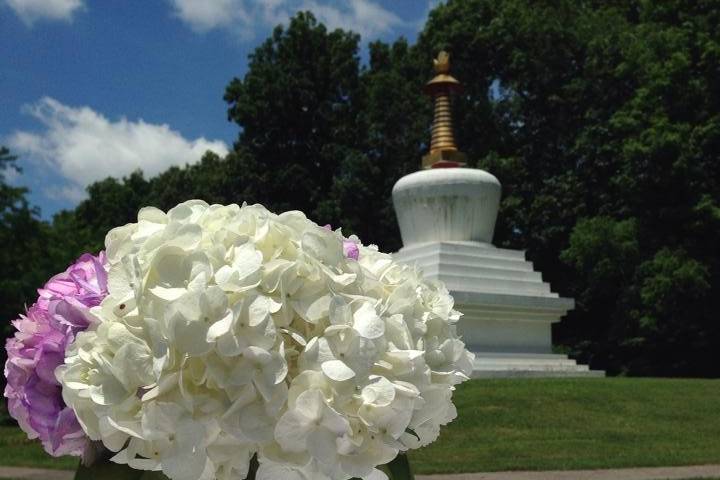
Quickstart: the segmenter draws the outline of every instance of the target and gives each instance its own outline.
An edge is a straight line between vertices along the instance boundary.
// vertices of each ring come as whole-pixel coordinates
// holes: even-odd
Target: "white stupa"
[[[476,354],[473,377],[534,376],[603,376],[604,372],[590,370],[563,355],[553,353],[551,326],[574,307],[574,299],[558,297],[526,258],[523,251],[496,248],[492,242],[501,193],[501,183],[490,173],[478,169],[462,168],[466,158],[455,146],[452,125],[450,95],[460,90],[460,83],[449,74],[449,55],[442,51],[435,61],[436,76],[426,86],[426,91],[434,98],[435,106],[430,153],[423,158],[423,170],[404,176],[395,184],[392,194],[404,246],[395,256],[396,260],[420,266],[426,278],[442,279],[455,299],[456,308],[464,314],[458,325],[458,330],[469,349]]]

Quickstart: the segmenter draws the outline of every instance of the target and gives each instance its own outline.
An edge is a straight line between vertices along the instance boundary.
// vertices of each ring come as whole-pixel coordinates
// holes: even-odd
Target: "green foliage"
[[[640,255],[637,234],[637,222],[634,218],[618,221],[608,217],[601,216],[590,219],[581,219],[576,225],[570,237],[570,246],[561,255],[561,259],[570,264],[583,273],[584,277],[593,291],[611,288],[620,282],[627,280],[629,274],[637,263]]]
[[[386,474],[389,480],[414,480],[414,475],[412,471],[408,457],[405,453],[399,453],[391,462],[378,468]]]
[[[360,85],[355,104],[357,108],[356,118],[357,126],[352,147],[339,163],[330,188],[318,207],[317,216],[343,227],[346,234],[355,233],[366,243],[375,243],[385,250],[394,251],[401,247],[399,232],[391,199],[392,186],[401,176],[416,169],[422,151],[421,146],[426,139],[430,118],[429,103],[419,94],[422,75],[427,69],[420,67],[417,56],[404,40],[400,40],[391,46],[376,42],[369,45],[370,63],[360,76]]]
[[[400,40],[391,46],[378,42],[370,45],[370,65],[361,71],[358,54],[359,36],[338,30],[328,32],[309,12],[297,14],[287,29],[280,28],[250,56],[249,70],[243,79],[234,79],[227,88],[225,98],[229,105],[228,117],[242,127],[236,150],[248,154],[241,174],[245,188],[243,200],[259,202],[276,211],[300,209],[317,221],[343,227],[346,234],[356,233],[367,242],[378,243],[385,248],[396,249],[401,246],[390,195],[394,182],[416,166],[430,118],[428,102],[418,94],[426,68],[406,41]]]
[[[578,310],[588,312],[608,312],[612,319],[622,316],[628,307],[628,291],[624,287],[631,281],[640,259],[637,222],[634,218],[618,221],[608,217],[601,216],[588,219],[581,219],[574,228],[569,240],[569,247],[561,253],[561,259],[573,267],[583,280],[585,288],[577,290],[576,301]],[[587,338],[601,338],[608,335],[608,330],[612,330],[612,326],[606,322],[596,322],[586,321],[577,327]],[[627,332],[623,331],[612,333],[618,341],[622,341]],[[589,350],[592,355],[589,359],[595,364],[595,350]],[[588,349],[598,345],[582,345],[577,347]]]
[[[101,478],[105,480],[167,480],[167,478],[159,472],[146,472],[142,470],[137,470],[125,465],[114,463],[108,460],[96,463],[89,467],[82,464],[79,465],[73,480],[91,480]]]
[[[26,190],[22,188],[14,187],[8,184],[6,178],[9,171],[19,173],[21,170],[16,164],[17,157],[13,156],[6,147],[0,146],[0,212],[4,212],[9,209],[18,208],[18,202],[22,204]]]
[[[6,149],[0,150],[0,240],[3,244],[0,319],[13,319],[41,283],[84,251],[99,251],[108,229],[134,220],[138,209],[147,204],[166,209],[187,198],[202,198],[212,203],[261,202],[274,211],[301,209],[320,224],[329,223],[391,252],[401,246],[390,193],[396,179],[417,168],[427,145],[432,104],[419,91],[431,75],[431,59],[440,47],[451,51],[453,72],[466,86],[454,102],[457,139],[473,165],[493,172],[504,186],[495,239],[497,245],[524,250],[557,292],[577,299],[577,308],[554,330],[557,345],[595,367],[624,374],[717,376],[720,366],[711,356],[719,342],[720,276],[720,83],[717,78],[720,55],[720,10],[716,2],[611,2],[450,0],[433,9],[415,45],[403,40],[369,43],[367,65],[360,64],[358,35],[340,30],[329,31],[309,13],[296,14],[287,27],[279,27],[250,55],[248,72],[227,85],[228,118],[241,128],[234,150],[223,159],[208,152],[198,164],[173,168],[149,180],[138,171],[122,179],[107,179],[89,186],[89,198],[72,211],[61,212],[47,225],[25,201],[25,191],[6,185],[7,171],[15,161]]]
[[[720,188],[719,134],[720,92],[717,82],[720,11],[715,2],[635,2],[534,2],[450,1],[434,10],[419,40],[419,47],[430,53],[443,46],[453,53],[455,73],[468,84],[467,94],[456,99],[460,129],[474,132],[460,144],[500,179],[504,190],[495,243],[528,250],[528,254],[558,292],[578,299],[577,309],[556,329],[556,337],[583,360],[616,373],[710,376],[720,373],[709,356],[720,338],[720,327],[714,319],[720,305],[718,253]],[[490,123],[499,131],[472,129]],[[491,81],[496,82],[494,94],[485,93]]]
[[[0,318],[7,320],[15,318],[24,305],[34,301],[35,290],[43,280],[47,270],[55,265],[54,260],[45,255],[39,255],[47,246],[51,228],[45,223],[40,221],[37,210],[29,205],[25,197],[27,189],[11,186],[6,182],[7,174],[10,170],[20,171],[15,163],[16,157],[12,156],[7,148],[0,146],[0,243],[2,247],[0,254]],[[0,325],[0,332],[10,332],[10,325],[6,322]],[[4,364],[5,349],[0,349],[0,360]]]
[[[286,30],[279,26],[267,40],[250,55],[249,70],[244,79],[233,79],[226,90],[225,99],[229,104],[228,118],[242,127],[238,144],[252,155],[254,161],[248,162],[245,174],[248,178],[253,199],[275,210],[299,209],[314,217],[317,206],[330,190],[333,178],[343,158],[351,153],[356,128],[353,102],[358,86],[359,59],[357,55],[359,36],[339,30],[330,32],[309,13],[301,13],[292,19]]]
[[[638,267],[636,279],[638,292],[636,306],[629,316],[638,332],[637,338],[631,337],[634,347],[640,347],[630,359],[627,367],[630,372],[650,373],[659,369],[680,374],[692,374],[699,371],[698,365],[712,364],[718,339],[715,312],[706,310],[705,303],[713,303],[708,267],[690,257],[681,249],[663,248]],[[713,372],[713,367],[707,367],[706,373]]]

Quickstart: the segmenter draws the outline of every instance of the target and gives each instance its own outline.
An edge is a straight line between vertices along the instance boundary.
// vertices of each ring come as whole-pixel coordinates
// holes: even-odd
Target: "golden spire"
[[[465,165],[466,155],[460,152],[455,144],[452,121],[451,100],[451,94],[460,92],[462,88],[460,82],[449,74],[450,66],[449,52],[441,51],[434,61],[434,68],[436,76],[425,85],[424,91],[434,99],[434,117],[432,127],[432,135],[429,153],[422,158],[422,168],[428,168],[459,167]]]

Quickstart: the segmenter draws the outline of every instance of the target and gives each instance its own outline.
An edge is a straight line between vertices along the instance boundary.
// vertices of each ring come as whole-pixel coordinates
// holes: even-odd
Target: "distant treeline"
[[[452,0],[434,9],[415,44],[371,42],[367,66],[360,61],[360,37],[348,31],[329,31],[309,13],[298,13],[286,28],[279,27],[250,55],[247,75],[231,80],[225,92],[229,119],[242,127],[233,150],[224,159],[208,152],[198,164],[171,169],[149,180],[139,171],[121,180],[109,178],[88,187],[88,200],[44,223],[26,199],[26,192],[2,182],[0,236],[0,317],[6,325],[35,297],[35,288],[82,252],[101,250],[105,233],[111,228],[134,220],[140,206],[153,205],[165,209],[187,198],[201,198],[214,203],[259,202],[276,211],[299,208],[321,224],[330,223],[390,252],[401,246],[391,201],[391,187],[400,176],[417,169],[428,142],[432,105],[419,91],[432,74],[430,61],[440,48],[450,51],[454,75],[464,83],[466,91],[455,99],[457,140],[475,166],[492,171],[504,186],[495,244],[524,250],[557,292],[577,299],[577,308],[555,330],[555,342],[589,365],[618,375],[719,376],[720,336],[720,5],[717,1],[591,1]],[[0,154],[0,172],[13,166],[12,151]]]

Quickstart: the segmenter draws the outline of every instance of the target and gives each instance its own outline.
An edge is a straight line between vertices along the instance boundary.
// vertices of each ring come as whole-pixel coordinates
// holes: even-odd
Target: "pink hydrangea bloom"
[[[349,258],[354,260],[358,260],[359,256],[359,250],[358,243],[354,241],[344,237],[343,242],[343,252],[346,258]],[[322,227],[328,230],[332,230],[332,226],[329,224],[327,224]]]
[[[107,294],[106,256],[101,252],[97,257],[85,253],[64,272],[52,277],[43,288],[38,290],[39,298],[13,325],[17,330],[14,337],[7,340],[6,348],[8,356],[4,372],[7,379],[5,394],[8,400],[8,410],[30,438],[39,438],[47,452],[53,456],[72,455],[81,455],[88,440],[78,422],[74,412],[63,402],[60,385],[54,375],[55,368],[64,362],[66,348],[74,340],[76,333],[87,328],[89,324],[88,313],[90,307],[97,306]]]
[[[347,239],[343,241],[343,249],[344,255],[348,258],[355,259],[353,260],[358,260],[359,256],[359,248],[357,243],[353,241]]]

